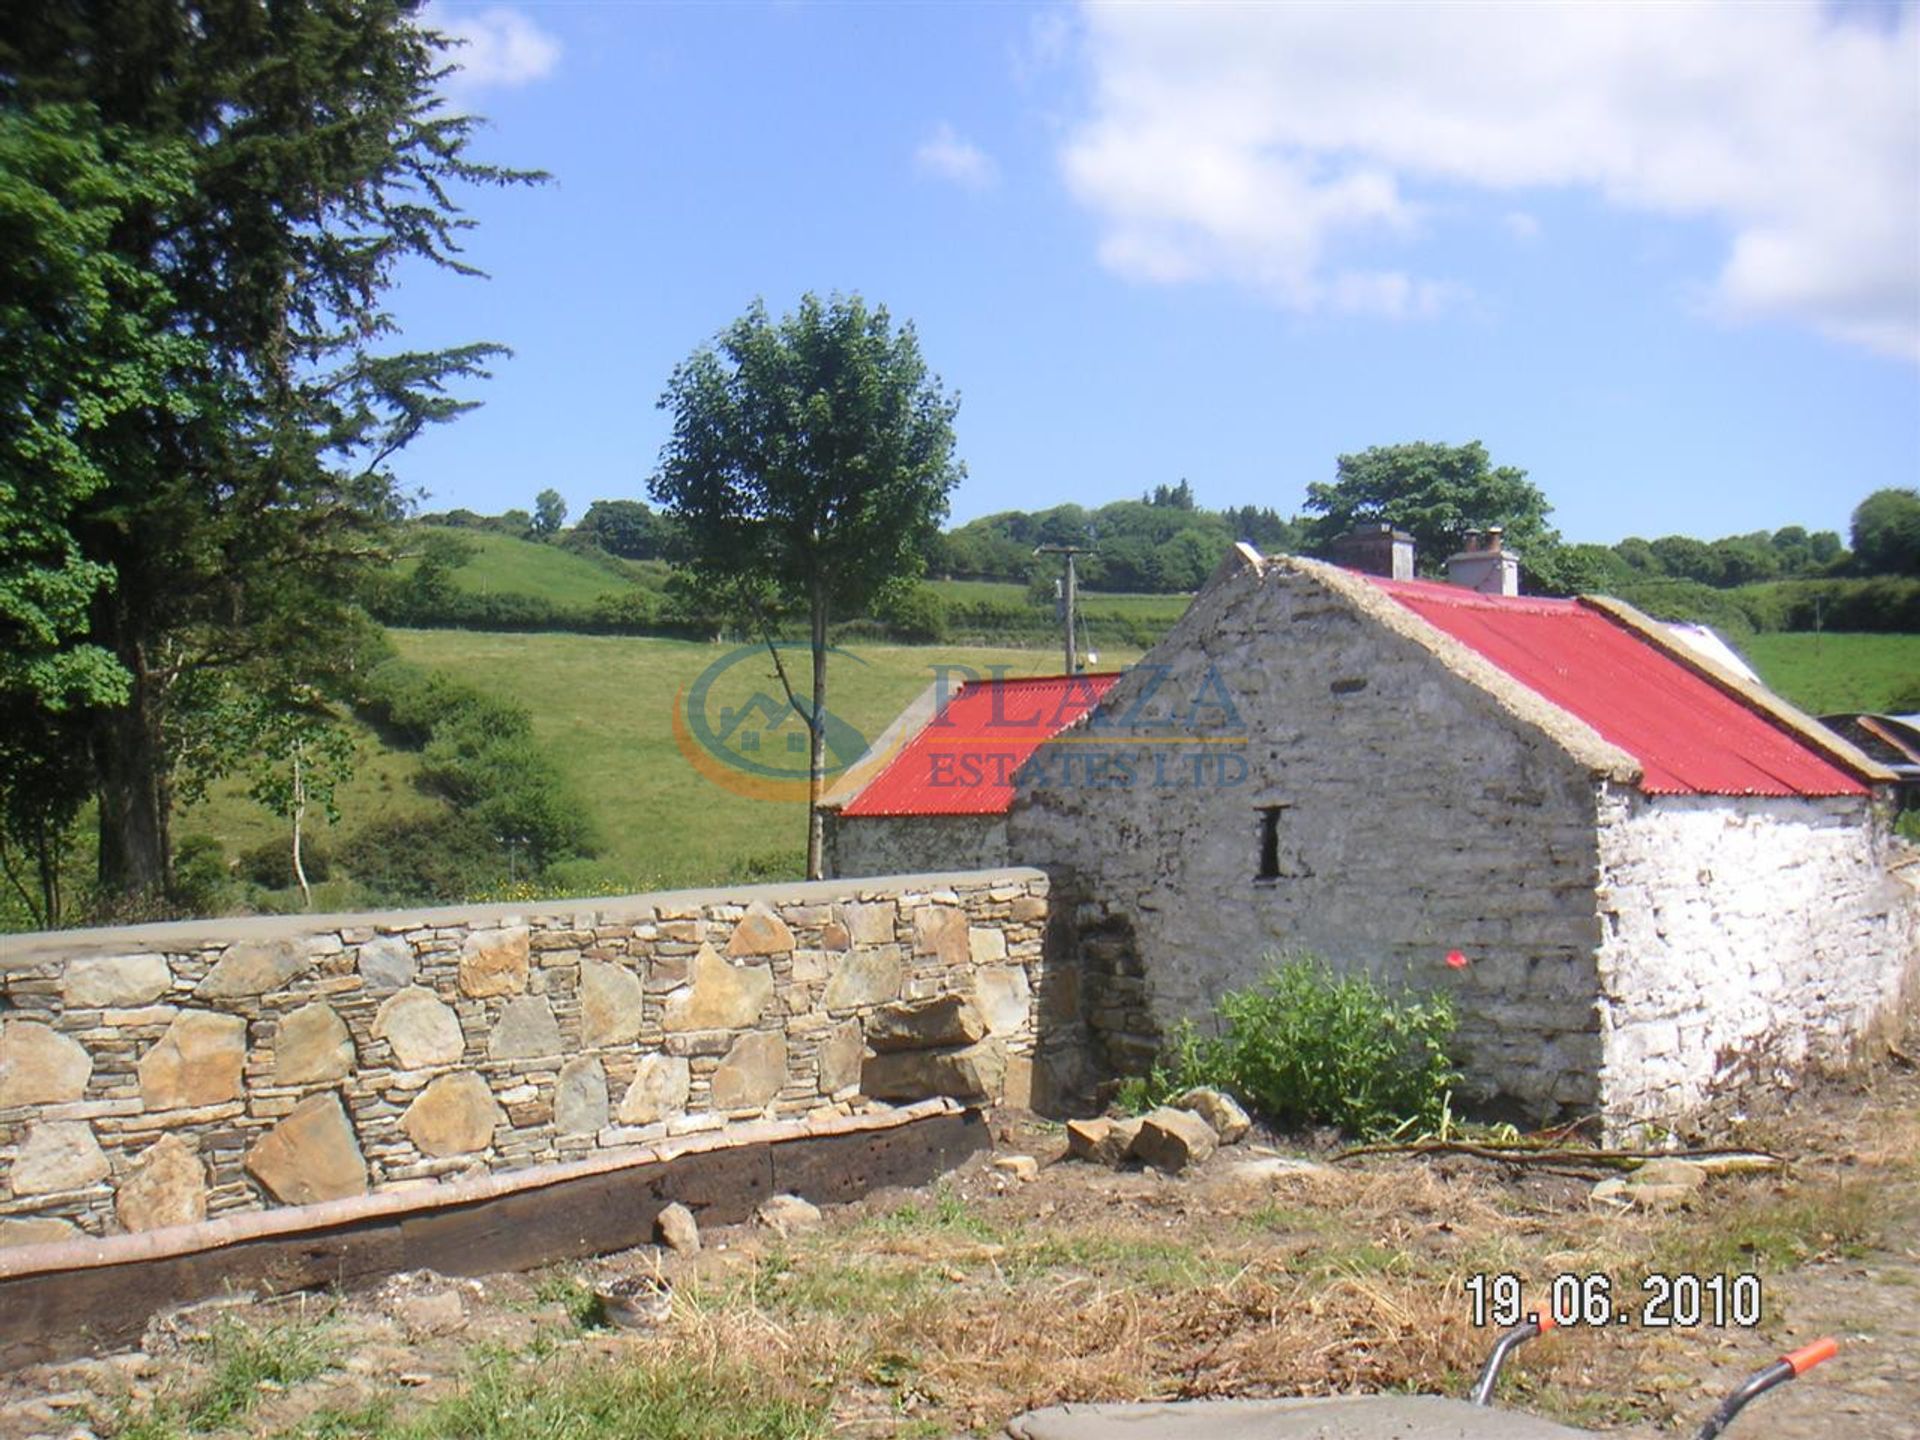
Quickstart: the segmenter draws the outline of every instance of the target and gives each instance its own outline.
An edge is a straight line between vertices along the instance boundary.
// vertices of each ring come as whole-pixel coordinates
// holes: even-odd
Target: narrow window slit
[[[1279,853],[1279,822],[1283,806],[1259,806],[1259,866],[1256,879],[1269,880],[1280,878]]]

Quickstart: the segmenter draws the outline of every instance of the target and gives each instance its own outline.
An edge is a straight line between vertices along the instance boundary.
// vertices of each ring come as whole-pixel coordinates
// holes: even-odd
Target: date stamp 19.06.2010
[[[1649,1329],[1752,1328],[1760,1324],[1764,1310],[1761,1277],[1752,1273],[1706,1275],[1650,1273],[1635,1286],[1599,1272],[1557,1274],[1546,1288],[1544,1303],[1526,1304],[1524,1283],[1511,1273],[1473,1274],[1464,1286],[1473,1326],[1508,1328],[1532,1320],[1558,1327],[1636,1326]]]

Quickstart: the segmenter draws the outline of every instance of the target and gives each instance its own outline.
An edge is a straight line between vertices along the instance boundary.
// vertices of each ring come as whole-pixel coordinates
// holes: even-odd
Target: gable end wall
[[[1137,718],[1146,725],[1177,729],[1177,710],[1219,677],[1245,723],[1247,742],[1172,747],[1178,774],[1194,752],[1244,755],[1248,774],[1241,784],[1090,784],[1085,736],[1042,748],[1036,770],[1051,782],[1025,784],[1008,823],[1010,855],[1053,871],[1060,911],[1077,921],[1083,1004],[1097,1062],[1121,1071],[1141,1067],[1177,1020],[1209,1017],[1223,991],[1256,983],[1276,953],[1297,949],[1423,989],[1450,988],[1458,1001],[1471,1090],[1510,1097],[1532,1114],[1597,1104],[1600,1061],[1594,889],[1598,873],[1594,766],[1443,660],[1413,632],[1384,622],[1312,568],[1272,564],[1223,578],[1198,598],[1185,619],[1108,697],[1103,713],[1124,716],[1156,678],[1160,689]],[[1256,881],[1260,806],[1282,805],[1280,879]],[[1153,776],[1156,748],[1115,736],[1104,748],[1137,777]],[[1080,756],[1080,783],[1058,781],[1067,752]],[[1444,959],[1456,947],[1471,958],[1466,969],[1449,969]]]

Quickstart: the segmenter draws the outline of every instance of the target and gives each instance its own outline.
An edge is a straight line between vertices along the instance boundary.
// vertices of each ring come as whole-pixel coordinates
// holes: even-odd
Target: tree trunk
[[[303,895],[304,909],[312,911],[312,895],[302,858],[302,829],[306,805],[301,750],[297,741],[292,752],[293,779],[292,798],[292,862],[297,881]]]
[[[100,712],[92,737],[98,800],[98,881],[103,892],[124,896],[164,893],[170,884],[169,788],[161,756],[162,747],[154,684],[137,649],[133,655],[121,655],[134,678],[126,706]]]
[[[827,603],[822,587],[815,585],[811,606],[812,700],[809,740],[810,744],[806,878],[813,881],[823,878],[823,818],[819,807],[824,787],[825,754],[824,748],[827,687]]]

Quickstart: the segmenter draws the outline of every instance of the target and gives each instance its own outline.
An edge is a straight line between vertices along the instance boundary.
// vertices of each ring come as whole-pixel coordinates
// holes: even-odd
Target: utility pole
[[[1064,639],[1065,673],[1070,676],[1079,673],[1078,648],[1075,630],[1075,611],[1077,600],[1077,581],[1075,557],[1084,553],[1091,553],[1089,547],[1057,544],[1044,544],[1035,548],[1034,554],[1056,554],[1065,557],[1065,575],[1062,594],[1064,621]]]

